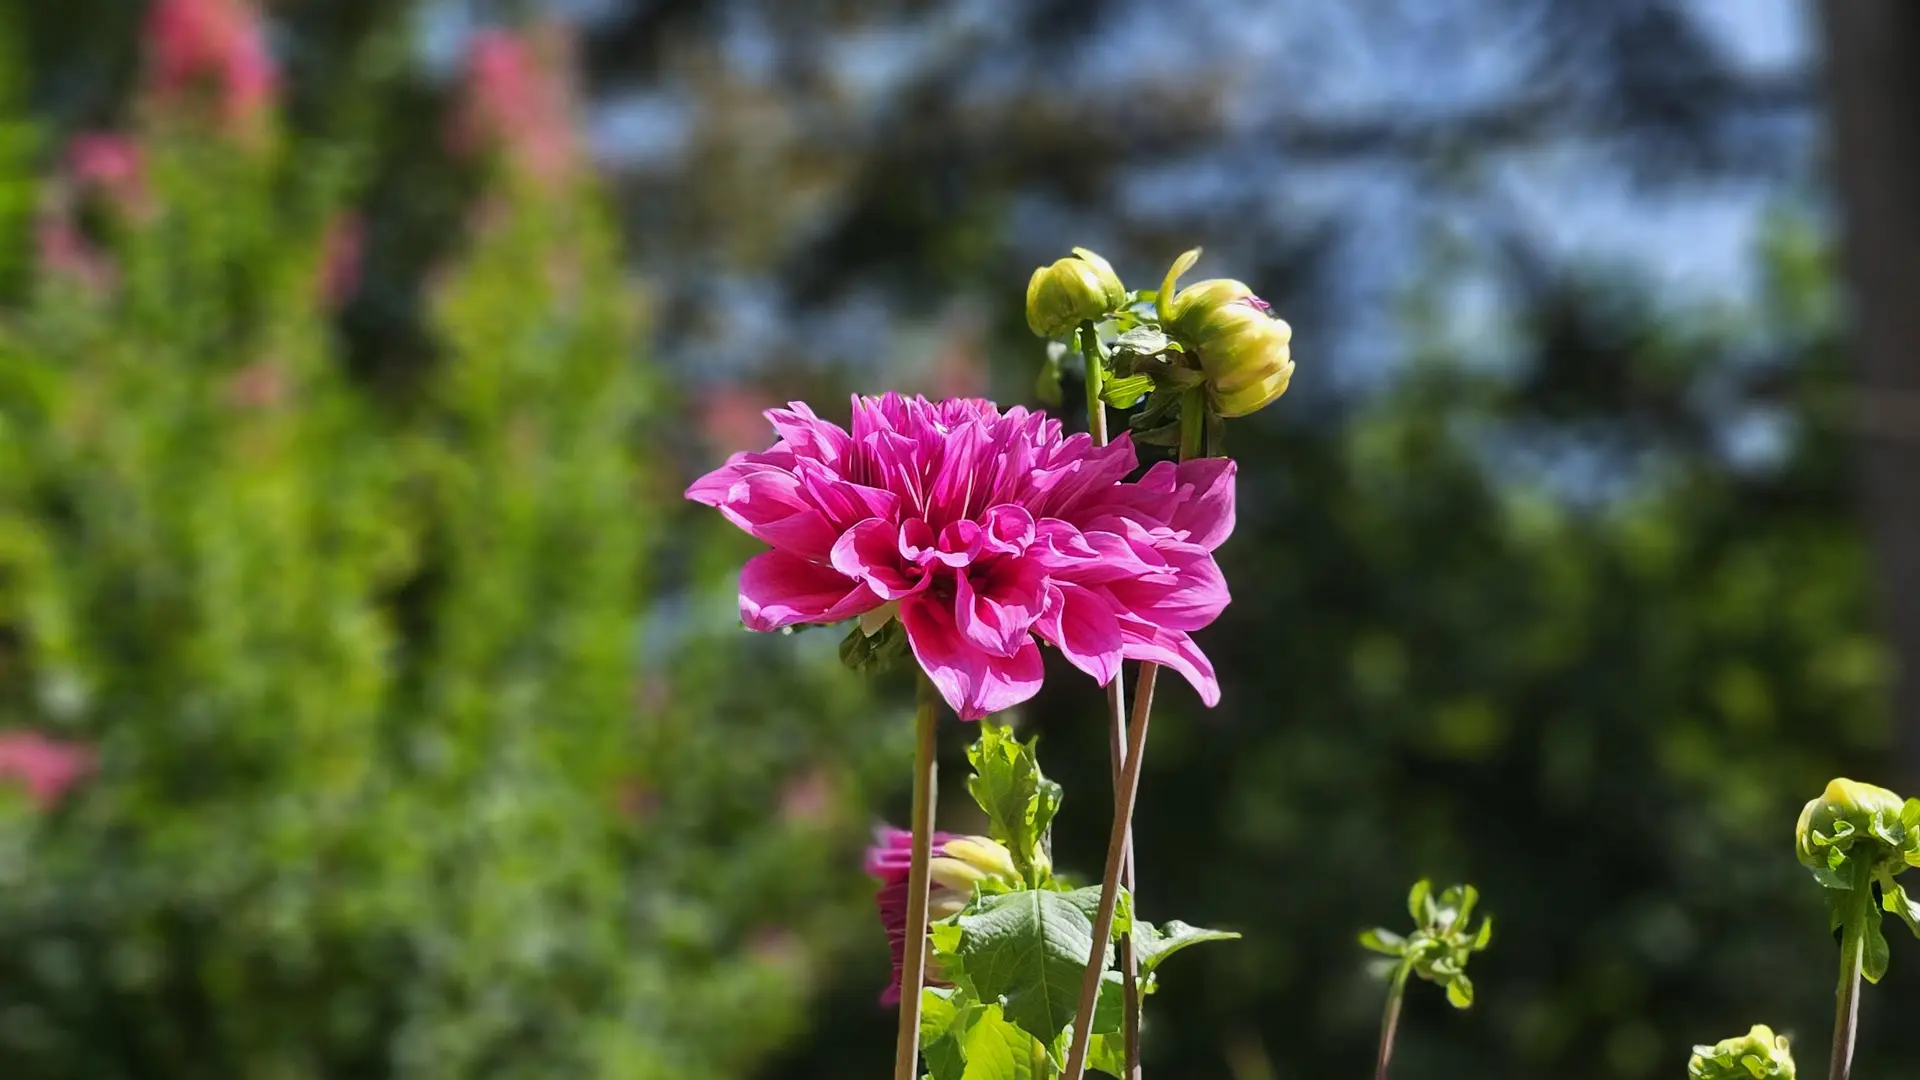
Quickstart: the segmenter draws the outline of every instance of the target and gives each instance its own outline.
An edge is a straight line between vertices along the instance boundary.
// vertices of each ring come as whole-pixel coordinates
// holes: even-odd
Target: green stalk
[[[1095,446],[1105,446],[1110,440],[1102,392],[1106,375],[1095,324],[1090,320],[1083,323],[1078,333],[1087,373],[1086,386],[1089,432]],[[1125,1080],[1138,1080],[1140,1004],[1137,965],[1130,934],[1122,934],[1117,941],[1118,958],[1123,977],[1123,1006],[1125,1018]],[[1109,709],[1109,738],[1111,781],[1116,794],[1115,813],[1120,814],[1118,792],[1122,783],[1126,752],[1128,712],[1122,672],[1118,672],[1106,687]],[[1133,844],[1129,819],[1122,857],[1121,882],[1131,896],[1135,889]]]
[[[1836,1019],[1829,1076],[1830,1080],[1848,1080],[1856,1041],[1860,984],[1866,937],[1862,919],[1875,917],[1871,914],[1849,913],[1842,931],[1840,971],[1837,992]]]
[[[1409,964],[1402,962],[1395,969],[1383,1015],[1375,1076],[1375,1080],[1386,1080],[1400,1016],[1405,989],[1411,969]]]
[[[1093,321],[1089,320],[1082,323],[1078,331],[1078,338],[1086,369],[1085,384],[1089,432],[1095,446],[1104,446],[1110,441],[1103,396],[1105,373],[1096,327]]]
[[[1203,456],[1207,425],[1207,396],[1204,384],[1185,391],[1181,403],[1179,460],[1183,462]]]
[[[936,785],[937,690],[923,671],[917,680],[916,747],[913,781],[911,829],[912,837],[908,887],[908,906],[894,1080],[918,1080],[919,1029],[929,927],[929,885]]]

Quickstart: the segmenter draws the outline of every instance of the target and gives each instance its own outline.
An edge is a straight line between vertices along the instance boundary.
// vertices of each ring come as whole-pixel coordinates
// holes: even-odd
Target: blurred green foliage
[[[663,390],[639,348],[642,324],[599,193],[586,172],[534,176],[504,152],[442,162],[478,192],[429,287],[407,378],[367,378],[348,365],[335,314],[354,289],[339,237],[379,165],[379,139],[344,129],[316,139],[274,120],[240,130],[192,107],[136,101],[125,138],[139,164],[128,185],[88,183],[58,154],[21,154],[20,56],[0,60],[0,222],[10,251],[39,245],[39,260],[0,309],[0,728],[33,728],[98,746],[99,770],[44,814],[10,795],[0,816],[0,1057],[7,1077],[697,1077],[738,1075],[794,1026],[818,956],[865,899],[854,866],[863,784],[897,742],[877,734],[885,720],[826,649],[768,649],[736,631],[729,574],[696,564],[660,588],[661,533],[678,512],[673,462],[652,445]]]

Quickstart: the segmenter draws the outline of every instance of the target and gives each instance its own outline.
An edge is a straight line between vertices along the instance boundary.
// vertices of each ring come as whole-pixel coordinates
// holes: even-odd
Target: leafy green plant
[[[965,909],[932,925],[934,967],[947,985],[924,988],[920,1038],[927,1074],[935,1080],[1024,1080],[1057,1076],[1064,1063],[1083,975],[1092,960],[1094,922],[1102,899],[1099,886],[1076,887],[1052,874],[1049,829],[1062,801],[1060,788],[1041,773],[1033,741],[1022,743],[1005,727],[986,723],[968,754],[975,770],[968,788],[988,818],[993,838],[1006,846],[1023,873],[1019,881],[983,880]],[[1190,945],[1239,937],[1235,933],[1197,928],[1175,920],[1159,926],[1138,919],[1124,891],[1116,908],[1115,926],[1133,940],[1143,996],[1155,992],[1161,963]],[[1092,1025],[1089,1064],[1116,1077],[1125,1074],[1125,997],[1111,944],[1101,957],[1102,989]]]
[[[1857,1026],[1860,979],[1877,984],[1887,971],[1891,952],[1881,927],[1883,912],[1896,914],[1920,937],[1920,906],[1894,878],[1912,866],[1920,866],[1920,799],[1903,799],[1887,789],[1838,777],[1830,782],[1821,796],[1807,803],[1796,826],[1796,856],[1823,889],[1829,907],[1830,928],[1839,935],[1841,953],[1835,1031],[1830,1070],[1831,1080],[1844,1080],[1850,1073]]]
[[[1405,990],[1410,975],[1444,987],[1448,1001],[1459,1010],[1471,1007],[1475,989],[1465,969],[1472,955],[1486,949],[1492,940],[1493,919],[1485,916],[1476,930],[1470,924],[1479,893],[1472,885],[1452,885],[1435,896],[1430,881],[1422,878],[1410,890],[1406,906],[1416,925],[1413,933],[1403,936],[1383,927],[1364,931],[1358,938],[1362,947],[1393,959],[1381,970],[1390,987],[1383,1017],[1375,1080],[1386,1080]]]

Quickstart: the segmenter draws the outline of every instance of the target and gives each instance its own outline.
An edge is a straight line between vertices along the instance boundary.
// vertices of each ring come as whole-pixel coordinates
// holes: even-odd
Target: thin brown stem
[[[919,1080],[917,1064],[922,993],[925,977],[929,914],[929,886],[936,786],[936,749],[938,692],[923,672],[917,683],[916,736],[911,827],[912,841],[908,884],[908,905],[894,1080]]]
[[[1090,1045],[1092,1021],[1104,975],[1106,953],[1110,942],[1130,824],[1142,764],[1158,664],[1144,662],[1140,667],[1121,783],[1117,786],[1115,813],[1110,833],[1099,907],[1094,921],[1090,954],[1076,1013],[1073,1035],[1063,1075],[1066,1080],[1082,1080]]]

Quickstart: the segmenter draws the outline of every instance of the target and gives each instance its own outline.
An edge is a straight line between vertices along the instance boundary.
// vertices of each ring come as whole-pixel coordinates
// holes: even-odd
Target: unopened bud
[[[1244,283],[1230,279],[1208,279],[1174,292],[1178,278],[1198,260],[1198,248],[1183,254],[1169,269],[1159,293],[1158,306],[1164,328],[1193,346],[1208,383],[1209,396],[1214,412],[1223,417],[1246,416],[1275,400],[1287,390],[1294,367],[1290,354],[1291,326],[1271,315],[1268,308]]]
[[[1920,802],[1906,801],[1887,789],[1842,778],[1829,782],[1822,796],[1807,803],[1796,825],[1796,854],[1800,862],[1833,887],[1843,887],[1828,879],[1850,861],[1857,861],[1865,872],[1884,870],[1896,873],[1910,864],[1920,865]]]
[[[1755,1025],[1746,1035],[1721,1041],[1713,1046],[1696,1046],[1688,1067],[1689,1080],[1795,1080],[1795,1065],[1785,1035],[1776,1035],[1767,1025]]]
[[[1074,254],[1034,271],[1027,290],[1026,311],[1029,328],[1038,336],[1048,338],[1061,336],[1086,321],[1100,319],[1124,306],[1126,302],[1126,289],[1107,261],[1087,248],[1073,248]]]

